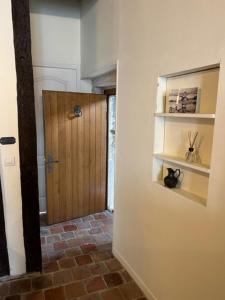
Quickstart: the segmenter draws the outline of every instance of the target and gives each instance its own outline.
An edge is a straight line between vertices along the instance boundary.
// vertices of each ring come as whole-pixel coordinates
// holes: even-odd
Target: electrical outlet
[[[16,164],[15,156],[9,156],[4,159],[4,164],[6,167],[15,166]]]

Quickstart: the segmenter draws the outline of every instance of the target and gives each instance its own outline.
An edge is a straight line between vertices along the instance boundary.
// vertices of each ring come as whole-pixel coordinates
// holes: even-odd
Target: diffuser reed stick
[[[199,152],[195,149],[195,145],[197,140],[197,138],[199,134],[198,132],[193,132],[189,131],[188,134],[188,138],[189,146],[188,151],[187,151],[185,156],[187,161],[194,162],[198,162],[200,161]]]

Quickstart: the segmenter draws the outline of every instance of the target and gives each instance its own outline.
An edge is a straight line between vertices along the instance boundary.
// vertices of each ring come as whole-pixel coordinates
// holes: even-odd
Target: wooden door
[[[107,132],[107,101],[105,95],[63,92],[43,91],[44,108],[45,142],[46,178],[48,221],[49,224],[56,223],[75,218],[102,211],[106,208],[106,154]],[[74,110],[76,107],[81,109],[81,116],[77,117],[74,116]]]

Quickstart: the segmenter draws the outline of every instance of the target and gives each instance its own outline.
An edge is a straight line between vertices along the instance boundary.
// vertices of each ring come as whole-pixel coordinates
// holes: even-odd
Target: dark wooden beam
[[[1,185],[1,181],[0,184],[0,276],[4,276],[9,275],[9,263],[8,256],[7,245],[5,229],[5,223],[4,214],[3,203]]]
[[[33,71],[32,67],[31,44],[30,19],[29,4],[29,0],[11,0],[12,6],[12,15],[14,35],[14,42],[16,62],[17,84],[18,117],[19,137],[20,161],[22,198],[24,237],[26,256],[26,260],[27,272],[41,271],[41,257],[40,234],[39,208],[38,195],[37,159],[36,134],[35,114],[34,95]]]
[[[109,88],[111,89],[106,89],[104,90],[104,94],[108,96],[112,96],[116,95],[116,88]]]

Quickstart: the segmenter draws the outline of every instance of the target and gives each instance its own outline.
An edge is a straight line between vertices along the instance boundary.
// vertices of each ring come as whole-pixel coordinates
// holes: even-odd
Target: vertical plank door
[[[48,224],[57,223],[75,218],[102,211],[106,208],[106,165],[107,123],[107,101],[105,95],[63,92],[43,91],[45,134],[45,149],[46,171],[46,186],[48,217]],[[74,113],[75,107],[81,107],[81,116],[75,118]]]

